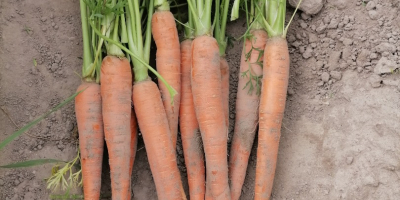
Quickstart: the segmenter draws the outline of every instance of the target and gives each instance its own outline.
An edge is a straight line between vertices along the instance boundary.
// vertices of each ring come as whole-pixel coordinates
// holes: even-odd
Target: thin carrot
[[[181,94],[179,121],[184,155],[188,178],[190,199],[195,200],[204,200],[205,190],[205,177],[204,156],[204,152],[202,146],[202,141],[198,123],[195,112],[191,84],[191,50],[192,40],[188,39],[181,43],[181,70],[182,74],[181,81],[181,88],[182,96]]]
[[[131,158],[130,156],[129,173],[129,177],[133,176],[132,175],[133,167],[137,149],[138,135],[138,127],[135,114],[134,111],[133,107],[131,113],[130,129],[131,131],[131,141],[130,152]],[[127,199],[131,199],[131,194],[129,191],[128,195]],[[132,190],[128,190],[130,191]],[[130,185],[131,187],[131,184]]]
[[[86,199],[100,199],[102,165],[104,146],[104,137],[102,115],[101,107],[102,103],[100,93],[100,86],[96,80],[95,76],[100,74],[94,73],[96,66],[93,62],[93,53],[90,48],[89,35],[89,27],[87,21],[87,4],[82,0],[80,0],[82,26],[83,46],[83,64],[82,71],[83,81],[77,90],[82,92],[75,97],[75,110],[79,134],[79,145],[81,157],[81,162],[83,183],[84,197]]]
[[[85,82],[78,87],[77,91],[85,90],[75,97],[75,109],[79,135],[79,144],[81,156],[81,160],[84,195],[85,199],[99,199],[101,186],[101,178],[104,143],[104,136],[103,127],[101,106],[100,87],[101,86],[94,82],[91,83]]]
[[[230,85],[229,81],[230,75],[229,65],[227,61],[225,56],[221,56],[220,61],[221,79],[222,89],[221,87],[222,92],[223,106],[225,117],[226,125],[229,129],[229,97]]]
[[[267,38],[267,32],[263,30],[261,17],[264,17],[264,13],[256,9],[253,1],[250,2],[251,13],[247,12],[249,21],[248,22],[249,29],[245,34],[245,39],[243,51],[241,56],[241,60],[239,74],[239,79],[237,89],[235,125],[230,151],[229,168],[229,175],[232,199],[237,200],[240,198],[243,184],[245,179],[248,162],[255,136],[258,124],[258,109],[260,101],[261,83],[263,72],[263,59],[265,46]],[[233,7],[233,13],[238,12],[239,7]],[[261,1],[256,1],[258,6],[263,7]],[[247,11],[247,3],[246,3],[245,7]],[[231,16],[238,16],[234,14]]]
[[[261,85],[262,67],[263,53],[268,34],[263,30],[251,30],[249,38],[245,40],[245,46],[242,53],[239,73],[239,77],[236,102],[235,128],[231,145],[229,164],[229,174],[232,198],[234,200],[238,200],[240,197],[243,183],[245,179],[248,162],[255,136],[258,123],[258,110],[260,99],[259,93]]]
[[[286,11],[286,0],[281,0],[277,1],[267,0],[267,4],[266,8],[269,16],[264,22],[269,38],[266,43],[265,50],[263,68],[263,76],[259,112],[259,127],[258,140],[255,187],[255,200],[270,199],[272,191],[278,153],[278,149],[281,133],[281,125],[284,114],[289,76],[290,61],[288,47],[286,39],[286,34],[292,18],[286,28],[284,26]]]
[[[161,80],[159,80],[159,85],[162,96],[163,102],[167,115],[174,148],[176,148],[179,110],[181,82],[180,77],[181,73],[180,66],[180,46],[178,32],[173,14],[169,10],[169,3],[165,0],[156,0],[155,3],[156,11],[153,15],[152,20],[152,34],[157,47],[156,60],[157,71],[159,72],[172,87],[176,89],[178,93],[174,99],[173,104],[171,104],[171,97],[168,90],[164,84],[161,84]]]
[[[176,161],[176,156],[170,136],[167,117],[162,102],[160,93],[155,83],[150,80],[144,80],[134,84],[133,89],[133,101],[138,119],[140,129],[142,133],[146,148],[147,154],[157,190],[158,198],[159,199],[173,200],[186,199],[186,197],[182,185],[179,170]]]

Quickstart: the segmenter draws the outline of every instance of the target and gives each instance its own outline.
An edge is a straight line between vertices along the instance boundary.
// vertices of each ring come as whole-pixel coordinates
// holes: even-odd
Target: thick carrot
[[[181,74],[180,69],[180,46],[178,34],[174,17],[170,11],[157,11],[153,14],[152,21],[152,34],[157,47],[156,60],[157,72],[179,93],[175,96],[173,104],[171,104],[171,96],[166,86],[159,79],[159,85],[165,110],[167,115],[174,148],[176,148],[179,110],[180,100],[180,94],[181,82],[180,78]]]
[[[181,94],[179,121],[184,155],[188,178],[190,200],[204,200],[205,190],[205,178],[204,155],[200,131],[195,112],[191,84],[191,50],[192,40],[188,39],[181,43],[181,70],[182,74],[181,81],[181,88],[182,96]]]
[[[130,156],[129,175],[130,179],[131,178],[133,169],[134,162],[136,154],[138,137],[138,132],[137,127],[138,129],[136,118],[134,111],[134,109],[132,109],[131,114],[130,128],[131,130],[131,139]],[[128,198],[126,199],[131,199],[131,189],[130,189],[128,194]],[[131,187],[131,184],[130,185]]]
[[[186,199],[182,184],[180,175],[176,160],[176,154],[170,136],[167,117],[161,98],[160,92],[155,83],[149,80],[144,80],[134,84],[133,89],[133,99],[134,107],[138,120],[140,129],[142,133],[145,144],[149,162],[154,179],[159,200],[175,200]]]
[[[203,141],[206,160],[206,166],[207,182],[214,199],[230,199],[230,191],[228,181],[227,148],[227,130],[222,100],[221,82],[220,59],[218,43],[215,39],[209,36],[200,36],[195,38],[192,45],[192,71],[191,78],[193,96],[196,114],[199,124]]]
[[[112,199],[117,200],[122,199],[126,199],[130,192],[130,180],[129,173],[131,154],[131,125],[130,127],[131,117],[132,75],[129,62],[126,58],[119,58],[115,56],[108,56],[103,59],[101,70],[101,90],[104,128],[106,143],[108,148],[111,180]]]
[[[100,199],[102,165],[103,155],[104,137],[101,104],[100,87],[97,83],[91,82],[93,83],[84,82],[78,87],[77,91],[85,90],[75,97],[75,109],[79,135],[79,143],[81,158],[83,185],[84,195],[85,199]]]
[[[288,83],[290,62],[287,43],[285,38],[279,37],[275,37],[267,40],[265,51],[264,58],[263,71],[264,77],[263,77],[259,111],[259,128],[258,141],[255,190],[255,199],[268,199],[271,195],[277,160],[279,142],[281,133],[281,125],[284,113]]]
[[[229,70],[229,65],[225,57],[226,56],[221,56],[220,61],[221,78],[222,82],[222,89],[221,87],[222,93],[223,105],[225,116],[226,124],[229,129],[229,126],[229,85],[229,79],[230,75]]]
[[[260,99],[257,89],[257,80],[251,77],[260,77],[262,74],[262,67],[263,53],[267,37],[266,31],[262,30],[250,30],[251,38],[246,39],[244,48],[241,57],[236,105],[235,127],[231,146],[229,164],[229,174],[232,199],[237,200],[240,198],[242,187],[245,179],[248,162],[255,136],[256,130],[258,123],[258,110]],[[256,87],[256,88],[250,91],[249,85],[251,84]],[[242,76],[242,72],[247,75]]]

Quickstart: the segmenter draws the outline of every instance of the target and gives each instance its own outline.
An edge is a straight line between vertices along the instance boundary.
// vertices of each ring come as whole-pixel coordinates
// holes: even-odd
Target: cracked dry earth
[[[303,0],[310,5],[323,4],[318,8],[303,8],[296,15],[287,37],[291,55],[291,72],[285,116],[283,123],[276,177],[272,196],[273,200],[346,199],[400,199],[400,71],[400,6],[398,0]],[[81,45],[79,5],[77,1],[69,0],[60,1],[44,0],[0,0],[0,141],[4,139],[13,132],[74,93],[80,82],[79,77],[82,51]],[[0,165],[19,161],[42,158],[53,158],[70,161],[76,154],[77,146],[76,122],[73,104],[69,104],[46,119],[13,142],[0,155]],[[47,190],[44,179],[50,176],[52,164],[22,169],[0,169],[0,200],[35,200],[50,199],[51,191]],[[134,199],[157,199],[156,193],[143,142],[140,138],[132,182]],[[234,108],[237,89],[238,69],[242,43],[238,41],[227,50],[231,73],[230,106],[230,130],[232,135],[234,119]],[[253,195],[256,155],[254,146],[241,199],[252,199]],[[228,24],[228,34],[238,38],[245,30],[245,21],[239,20]],[[105,162],[102,187],[105,199],[109,199],[110,191],[109,168]],[[178,160],[186,191],[187,185],[182,148],[178,145]],[[293,12],[294,8],[288,8],[288,18]]]

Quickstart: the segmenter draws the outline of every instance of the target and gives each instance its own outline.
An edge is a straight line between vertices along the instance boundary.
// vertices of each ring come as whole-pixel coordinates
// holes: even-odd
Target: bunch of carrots
[[[285,39],[288,26],[285,27],[286,0],[253,0],[245,1],[235,0],[231,15],[231,20],[238,16],[240,5],[246,8],[248,26],[241,60],[236,109],[236,118],[229,162],[228,155],[229,99],[229,65],[225,58],[228,40],[226,34],[229,0],[187,0],[188,10],[188,22],[184,24],[185,29],[184,40],[180,42],[175,20],[167,0],[80,0],[82,25],[83,49],[82,83],[78,88],[79,93],[74,100],[79,133],[84,199],[100,199],[102,162],[105,140],[108,149],[112,195],[112,200],[131,200],[131,177],[136,151],[139,127],[142,134],[159,199],[174,200],[188,198],[183,189],[176,158],[176,149],[179,125],[188,177],[190,199],[239,199],[246,172],[248,160],[259,123],[255,195],[255,199],[269,199],[271,194],[276,165],[281,126],[285,105],[289,73],[289,56],[287,44]],[[157,71],[149,65],[150,55],[150,48],[152,37],[157,47],[156,64]],[[158,85],[149,78],[148,69],[158,77]]]

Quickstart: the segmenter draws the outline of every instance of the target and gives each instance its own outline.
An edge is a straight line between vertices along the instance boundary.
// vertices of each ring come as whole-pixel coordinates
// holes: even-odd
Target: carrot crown
[[[192,14],[194,23],[195,33],[194,31],[196,37],[198,36],[207,35],[212,36],[211,18],[211,14],[212,0],[187,0],[189,8],[189,12]]]
[[[295,11],[290,20],[287,26],[285,27],[286,5],[286,0],[266,0],[266,14],[267,12],[266,18],[263,19],[264,26],[267,32],[270,37],[281,37],[286,38],[286,35],[289,27],[298,8],[302,1],[303,0],[300,0]],[[257,9],[261,9],[258,6]]]
[[[155,0],[154,5],[155,8],[157,8],[157,11],[168,11],[170,10],[170,6],[167,0]]]
[[[95,71],[95,65],[93,65],[93,55],[90,47],[90,43],[89,28],[88,23],[87,6],[84,0],[80,0],[81,20],[82,27],[83,47],[83,60],[82,73],[82,77],[84,80],[89,82],[94,81]]]
[[[228,39],[225,34],[226,33],[227,13],[228,15],[229,0],[222,0],[221,4],[220,5],[220,0],[216,0],[215,3],[215,10],[214,25],[213,23],[214,29],[214,36],[219,44],[220,54],[222,56],[226,55],[225,54]]]
[[[288,24],[285,27],[286,5],[286,0],[250,0],[251,4],[250,9],[250,13],[248,10],[246,0],[244,4],[246,8],[247,18],[247,23],[250,29],[265,29],[270,37],[281,37],[285,38],[289,27],[294,16],[297,11],[300,4],[301,4],[302,0],[300,0],[293,15],[292,16]],[[236,20],[239,16],[239,11],[241,0],[235,0],[231,13],[231,20]],[[249,31],[247,29],[246,33]]]

